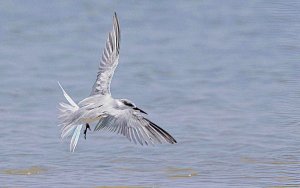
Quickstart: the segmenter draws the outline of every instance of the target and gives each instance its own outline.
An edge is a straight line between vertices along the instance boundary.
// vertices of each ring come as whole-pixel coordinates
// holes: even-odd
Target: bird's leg
[[[91,132],[90,126],[87,122],[86,125],[86,127],[84,131],[84,137],[86,140],[86,136],[87,130],[88,128]]]

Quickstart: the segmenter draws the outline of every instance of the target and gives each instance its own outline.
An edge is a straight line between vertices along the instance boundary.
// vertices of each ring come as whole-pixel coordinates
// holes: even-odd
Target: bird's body
[[[102,57],[97,77],[90,96],[84,99],[77,104],[72,99],[59,84],[66,99],[68,100],[69,104],[64,103],[60,103],[60,113],[59,117],[61,126],[63,126],[61,136],[63,138],[68,137],[73,131],[73,134],[70,145],[70,150],[74,151],[78,141],[83,124],[87,126],[84,132],[85,136],[88,128],[90,129],[89,123],[98,122],[94,130],[97,131],[104,129],[124,135],[131,141],[144,145],[168,142],[172,144],[177,141],[169,134],[161,128],[143,116],[143,115],[147,113],[140,109],[133,103],[126,99],[115,99],[111,96],[110,89],[110,84],[114,71],[117,66],[119,58],[119,52],[120,48],[119,44],[120,40],[120,32],[119,23],[116,12],[113,19],[113,29],[109,34]]]

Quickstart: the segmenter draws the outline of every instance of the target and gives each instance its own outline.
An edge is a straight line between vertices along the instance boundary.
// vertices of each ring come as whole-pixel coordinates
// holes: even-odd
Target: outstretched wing
[[[99,66],[99,70],[97,74],[97,78],[94,84],[92,91],[90,95],[102,94],[103,95],[110,94],[110,85],[115,69],[118,65],[119,53],[120,45],[119,47],[120,39],[120,33],[119,22],[116,14],[115,12],[113,19],[113,28],[111,32],[110,31],[106,42],[106,43]]]
[[[145,144],[146,145],[167,142],[173,144],[178,142],[174,139],[171,135],[161,128],[149,120],[142,116],[139,112],[135,112],[134,110],[127,109],[125,110],[118,110],[114,115],[108,114],[102,117],[95,127],[95,131],[103,130],[107,130],[113,132],[126,136],[129,140],[135,143],[140,143],[141,145]]]

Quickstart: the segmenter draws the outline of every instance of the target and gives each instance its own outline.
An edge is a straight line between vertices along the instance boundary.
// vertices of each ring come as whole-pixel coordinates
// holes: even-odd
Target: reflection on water
[[[96,187],[94,188],[146,188],[148,187],[134,186],[98,186]]]
[[[292,184],[288,185],[276,186],[272,186],[268,188],[299,188],[300,186],[300,184]]]
[[[300,165],[300,161],[281,161],[274,159],[259,158],[243,157],[241,158],[241,162],[246,163],[259,164],[259,163],[263,164],[267,164],[282,165]]]
[[[166,173],[167,173],[169,178],[175,179],[186,178],[190,178],[198,175],[198,174],[194,169],[190,168],[181,168],[171,167],[166,169]]]
[[[47,170],[41,167],[33,166],[33,167],[22,169],[8,169],[1,171],[5,174],[12,175],[35,175],[43,173],[47,171]]]

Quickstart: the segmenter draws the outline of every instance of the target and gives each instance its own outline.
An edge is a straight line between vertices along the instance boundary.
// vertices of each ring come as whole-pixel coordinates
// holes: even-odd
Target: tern
[[[70,151],[74,152],[83,127],[85,124],[84,136],[86,140],[87,130],[90,129],[90,123],[97,122],[94,131],[106,130],[120,134],[125,136],[136,144],[147,145],[151,145],[165,143],[173,144],[177,142],[170,134],[144,116],[148,113],[137,107],[134,103],[127,99],[114,99],[111,94],[110,90],[110,86],[113,75],[119,61],[120,41],[120,30],[119,21],[116,13],[114,13],[113,20],[113,27],[108,36],[99,66],[97,77],[89,97],[85,98],[77,104],[73,100],[65,91],[59,82],[58,83],[68,103],[63,102],[59,103],[59,126],[62,126],[61,133],[61,139],[66,138],[72,134],[70,145]]]

